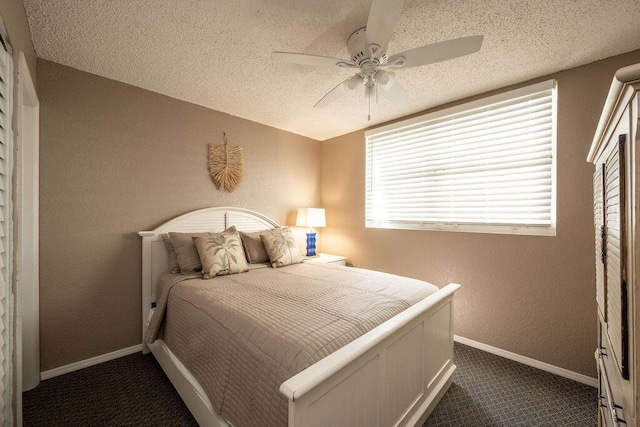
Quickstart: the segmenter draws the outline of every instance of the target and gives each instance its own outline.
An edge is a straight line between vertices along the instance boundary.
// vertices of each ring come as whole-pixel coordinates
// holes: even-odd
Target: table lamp
[[[309,227],[309,232],[305,235],[307,236],[306,245],[307,252],[306,257],[312,257],[316,256],[316,233],[313,228],[326,227],[325,214],[325,210],[321,208],[298,208],[296,226],[302,226]]]

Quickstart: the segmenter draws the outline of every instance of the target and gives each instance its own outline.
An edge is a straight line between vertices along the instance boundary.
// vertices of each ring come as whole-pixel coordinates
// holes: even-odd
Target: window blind
[[[382,228],[435,228],[468,231],[521,232],[525,234],[550,234],[549,230],[555,230],[555,81],[550,81],[461,106],[386,126],[366,133],[366,226]]]

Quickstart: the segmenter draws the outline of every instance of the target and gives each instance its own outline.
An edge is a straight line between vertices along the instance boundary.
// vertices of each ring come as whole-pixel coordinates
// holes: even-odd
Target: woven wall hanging
[[[238,187],[243,177],[243,156],[241,147],[228,147],[226,133],[223,134],[224,145],[209,145],[209,169],[212,179],[218,190],[222,191],[231,192],[235,191]]]

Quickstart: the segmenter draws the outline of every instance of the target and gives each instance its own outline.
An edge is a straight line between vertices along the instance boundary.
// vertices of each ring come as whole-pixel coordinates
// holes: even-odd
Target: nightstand
[[[305,257],[305,262],[322,263],[326,263],[339,265],[346,266],[346,257],[342,256],[335,255],[322,253],[320,253],[315,257]]]

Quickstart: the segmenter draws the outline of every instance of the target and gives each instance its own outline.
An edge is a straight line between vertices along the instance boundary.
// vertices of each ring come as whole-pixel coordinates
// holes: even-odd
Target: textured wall
[[[319,182],[319,142],[46,61],[38,60],[38,91],[41,103],[40,200],[40,279],[41,369],[45,370],[141,343],[141,241],[137,231],[150,229],[175,216],[194,209],[212,206],[237,206],[258,211],[283,224],[292,224],[293,212],[298,206],[317,205],[320,199]],[[227,132],[230,145],[240,145],[244,149],[245,177],[238,190],[232,194],[217,192],[207,171],[207,144],[222,144],[222,131]]]
[[[456,303],[456,334],[591,376],[595,375],[592,353],[595,345],[595,317],[591,199],[591,166],[584,161],[614,71],[623,66],[640,61],[640,50],[547,77],[559,80],[558,154],[558,234],[556,238],[425,231],[364,229],[364,139],[362,131],[321,143],[42,60],[38,62],[38,88],[41,104],[41,327],[42,369],[48,369],[140,343],[140,241],[135,232],[153,227],[182,212],[207,206],[233,205],[258,210],[283,223],[292,224],[292,212],[299,206],[318,204],[320,184],[329,227],[323,230],[320,243],[323,251],[346,255],[354,265],[420,278],[441,285],[453,281],[463,284]],[[239,144],[245,148],[246,178],[237,193],[225,194],[216,191],[206,172],[206,149],[209,142],[219,143],[222,130],[228,133],[231,145]]]
[[[355,266],[385,271],[422,279],[440,285],[455,281],[463,286],[456,296],[455,317],[455,334],[590,376],[595,376],[596,316],[594,274],[594,252],[592,212],[592,166],[585,160],[614,72],[622,66],[640,62],[640,50],[541,78],[558,80],[558,170],[557,237],[546,237],[445,232],[369,229],[364,228],[365,182],[365,148],[363,130],[323,142],[321,160],[322,206],[327,209],[327,228],[323,230],[323,251],[345,255]]]

